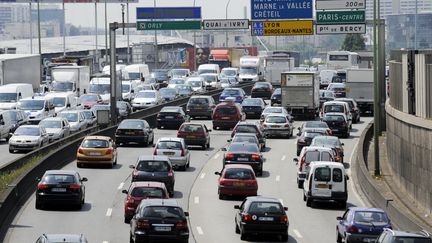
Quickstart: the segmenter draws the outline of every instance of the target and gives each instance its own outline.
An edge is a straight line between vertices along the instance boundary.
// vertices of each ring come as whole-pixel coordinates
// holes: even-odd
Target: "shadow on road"
[[[175,195],[171,198],[179,199],[183,198],[183,193],[180,191],[175,191],[174,194]]]
[[[8,227],[10,228],[33,228],[33,226],[27,225],[19,225],[13,224]]]
[[[248,237],[247,242],[258,242],[262,243],[269,242],[282,242],[280,239],[280,237],[276,235],[259,235],[255,236],[249,236],[249,239]],[[291,243],[296,243],[297,242],[295,238],[293,238],[290,234],[288,241],[285,241]]]
[[[52,205],[54,204],[49,205],[45,205],[43,210],[46,211],[70,211],[83,212],[87,212],[91,210],[92,209],[92,205],[89,203],[84,203],[84,206],[83,204],[82,209],[77,209],[76,206],[72,205]]]
[[[341,206],[341,204],[335,202],[327,201],[313,201],[311,207],[311,208],[315,209],[330,210],[339,211],[343,211],[350,207],[356,207],[357,205],[347,202],[346,208]]]

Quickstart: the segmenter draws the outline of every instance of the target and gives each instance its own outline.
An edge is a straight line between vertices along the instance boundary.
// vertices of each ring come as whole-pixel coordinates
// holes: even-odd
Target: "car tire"
[[[82,164],[77,162],[77,166],[78,168],[82,168]]]
[[[209,149],[210,147],[210,141],[209,141],[206,146],[206,149]]]
[[[344,134],[345,139],[346,138],[349,138],[350,137],[350,133],[348,132]]]
[[[9,149],[9,153],[14,153],[14,150],[13,149]]]
[[[301,189],[303,188],[304,182],[304,181],[297,180],[298,188]]]
[[[130,233],[129,241],[130,243],[134,243],[134,241],[132,237],[132,234]]]
[[[312,199],[306,198],[306,205],[307,207],[311,207],[312,205]]]
[[[296,152],[297,156],[300,156],[301,150],[298,150],[297,148],[297,154]]]
[[[285,234],[281,235],[281,242],[287,242],[289,238],[288,234]]]
[[[157,129],[161,129],[163,127],[158,125],[157,124]]]
[[[222,200],[226,197],[222,194],[220,193],[219,192],[218,197],[221,201]]]
[[[36,199],[35,208],[35,209],[40,210],[42,210],[44,207],[45,206],[41,203],[39,203]]]
[[[248,235],[242,232],[240,234],[240,238],[242,241],[246,241],[248,239]]]
[[[342,243],[342,238],[339,233],[336,227],[336,242],[338,243]]]
[[[235,225],[235,233],[238,234],[240,233],[240,230],[236,222]]]
[[[83,204],[81,202],[77,204],[76,207],[77,210],[81,210],[83,206]]]
[[[131,219],[128,217],[124,217],[124,223],[129,224],[130,224]]]
[[[172,198],[173,198],[174,194],[174,190],[172,188],[172,191],[169,191],[169,197]]]

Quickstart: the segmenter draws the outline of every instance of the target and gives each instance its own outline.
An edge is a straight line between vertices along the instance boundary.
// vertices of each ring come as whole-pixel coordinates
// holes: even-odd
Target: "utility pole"
[[[379,139],[380,131],[379,120],[380,116],[379,112],[380,108],[379,89],[379,76],[378,53],[378,21],[377,16],[378,18],[379,5],[379,1],[375,0],[373,8],[373,40],[374,44],[373,46],[374,56],[373,60],[374,64],[374,107],[373,111],[374,115],[374,157],[375,165],[374,172],[375,176],[380,176],[380,169],[379,146]]]
[[[155,69],[159,68],[158,67],[158,48],[157,35],[157,31],[155,28],[154,36],[154,40],[155,56]],[[156,8],[156,0],[154,0],[154,10],[153,14],[154,14],[153,18],[153,22],[155,20]]]
[[[117,96],[116,98],[117,90],[117,82],[116,61],[116,31],[118,28],[118,24],[119,23],[115,22],[109,25],[110,52],[110,110],[111,120],[115,125],[117,122]]]

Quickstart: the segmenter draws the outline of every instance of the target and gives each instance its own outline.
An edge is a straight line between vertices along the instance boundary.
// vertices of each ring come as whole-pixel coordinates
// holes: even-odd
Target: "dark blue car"
[[[242,103],[242,108],[244,113],[246,114],[247,118],[260,118],[262,113],[265,108],[266,104],[263,100],[262,98],[245,98]]]
[[[337,217],[338,221],[336,227],[337,242],[353,243],[360,242],[375,242],[384,229],[385,228],[392,228],[389,218],[385,211],[375,208],[369,208],[350,207],[346,211],[342,217]]]
[[[270,99],[271,101],[271,106],[275,106],[273,105],[277,104],[281,105],[281,97],[282,95],[281,88],[278,88],[274,90],[273,94],[272,94]]]
[[[224,102],[226,98],[232,97],[235,98],[235,102],[238,103],[242,103],[245,97],[245,93],[243,89],[239,88],[225,88],[221,94],[219,98],[219,102]]]

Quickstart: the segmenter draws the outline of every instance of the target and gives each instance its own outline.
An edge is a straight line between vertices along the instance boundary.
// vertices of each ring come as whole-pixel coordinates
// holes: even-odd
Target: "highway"
[[[64,168],[79,171],[81,175],[88,178],[86,185],[86,203],[82,210],[78,211],[61,208],[52,208],[45,210],[36,210],[34,195],[25,203],[16,217],[7,234],[4,242],[33,242],[43,233],[83,233],[90,242],[107,243],[128,242],[129,236],[129,225],[123,222],[123,208],[125,196],[120,191],[129,187],[131,170],[128,165],[134,164],[139,155],[154,153],[152,147],[119,147],[118,165],[114,169],[100,168],[88,168],[78,169],[75,163],[71,163]],[[240,242],[240,236],[234,233],[234,210],[233,206],[240,203],[241,199],[219,200],[217,194],[217,176],[213,173],[222,169],[222,159],[223,153],[219,150],[226,145],[231,131],[211,131],[211,148],[205,151],[192,149],[191,166],[186,172],[176,171],[175,198],[179,200],[185,210],[190,212],[190,228],[192,234],[189,242],[209,243],[216,242]],[[258,179],[259,187],[258,194],[280,198],[285,206],[289,207],[288,214],[290,222],[290,242],[334,242],[336,216],[340,216],[344,210],[331,204],[313,204],[314,208],[307,208],[302,199],[302,191],[296,186],[296,167],[292,160],[295,156],[295,137],[288,139],[267,139],[267,149],[264,153],[265,160],[263,176]],[[362,123],[353,125],[353,130],[349,139],[341,139],[345,144],[345,161],[349,163],[353,149],[361,133],[372,118],[362,118]],[[350,180],[348,206],[362,206],[361,202],[353,191]],[[177,130],[155,130],[155,139],[165,136],[171,137],[176,135]],[[205,123],[208,127],[212,127],[210,120],[199,120],[195,122]],[[302,122],[295,122],[295,127],[299,126]],[[266,243],[267,239],[262,239],[258,241]]]
[[[2,155],[2,159],[0,161],[0,167],[14,160],[26,155],[26,153],[9,153],[9,143],[4,140],[0,140],[0,154]]]

